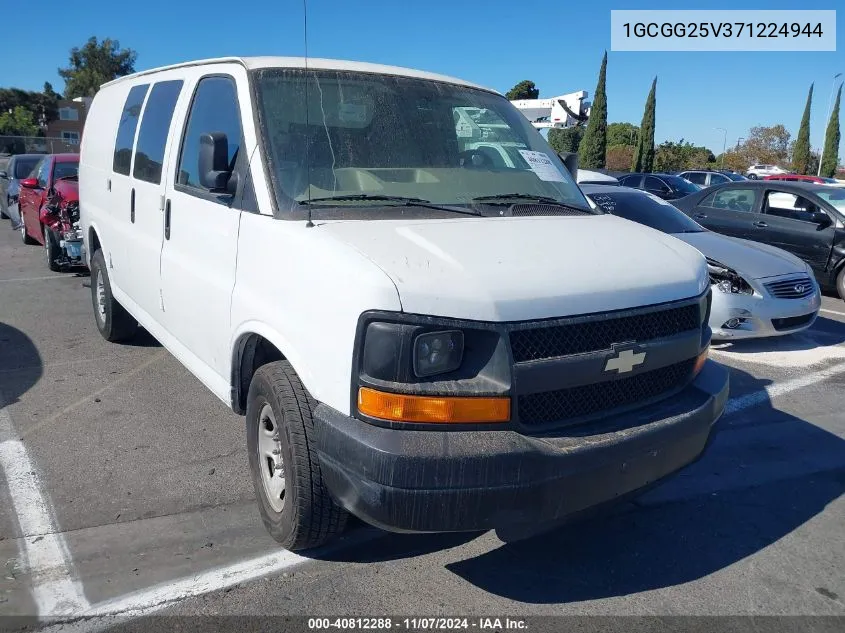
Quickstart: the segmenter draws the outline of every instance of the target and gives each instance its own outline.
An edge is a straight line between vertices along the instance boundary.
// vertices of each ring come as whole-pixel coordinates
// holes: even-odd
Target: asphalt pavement
[[[845,615],[845,501],[845,301],[825,296],[819,321],[804,334],[765,341],[714,345],[712,357],[731,368],[731,401],[705,457],[663,484],[607,515],[517,543],[503,543],[494,533],[447,535],[391,535],[354,521],[341,541],[304,557],[281,551],[262,528],[249,480],[243,419],[233,414],[144,331],[129,345],[109,345],[96,332],[90,301],[90,278],[83,274],[48,272],[41,247],[25,246],[4,220],[0,229],[0,439],[0,615],[19,617],[0,621],[0,628],[68,620],[61,630],[91,630],[117,622],[93,617],[119,614],[123,623],[154,615],[404,616],[673,615]]]

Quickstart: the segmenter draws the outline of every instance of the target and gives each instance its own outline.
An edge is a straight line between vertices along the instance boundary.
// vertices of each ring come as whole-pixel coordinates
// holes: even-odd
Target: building
[[[91,102],[91,97],[79,97],[72,100],[58,100],[58,118],[48,123],[45,130],[46,137],[60,139],[70,146],[78,145],[83,132],[86,115]]]

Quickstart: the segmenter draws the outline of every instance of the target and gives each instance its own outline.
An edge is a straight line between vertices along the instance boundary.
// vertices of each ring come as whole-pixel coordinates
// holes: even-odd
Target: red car
[[[22,240],[27,244],[44,244],[48,251],[58,246],[62,236],[55,235],[51,230],[46,207],[57,192],[55,186],[66,179],[73,182],[74,186],[59,187],[58,193],[66,195],[75,195],[75,182],[78,175],[79,154],[54,154],[45,156],[35,166],[29,177],[20,181],[19,206]]]
[[[777,175],[766,176],[763,180],[790,181],[794,181],[809,182],[819,184],[838,184],[835,179],[815,176],[795,174],[781,174]]]

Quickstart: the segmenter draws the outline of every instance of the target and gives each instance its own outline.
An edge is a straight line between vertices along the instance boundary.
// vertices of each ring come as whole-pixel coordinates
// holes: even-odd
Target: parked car
[[[766,176],[763,180],[770,180],[796,182],[806,182],[831,186],[845,186],[845,183],[841,183],[834,178],[830,178],[817,176],[796,174],[783,174],[779,175]]]
[[[749,179],[761,179],[767,176],[773,175],[788,174],[788,171],[776,165],[766,164],[757,164],[749,167],[746,174]]]
[[[700,187],[677,175],[663,174],[652,174],[632,173],[619,178],[620,184],[624,186],[644,190],[667,200],[674,200],[701,191]]]
[[[550,526],[583,509],[627,495],[679,469],[700,455],[727,399],[727,370],[706,358],[711,332],[705,320],[711,294],[706,261],[694,248],[650,229],[592,210],[565,165],[520,112],[502,95],[460,80],[412,70],[351,62],[266,57],[201,61],[137,73],[103,85],[90,106],[81,147],[80,198],[96,326],[110,342],[129,339],[140,323],[235,412],[245,416],[250,468],[261,517],[270,534],[290,550],[317,546],[342,531],[347,511],[384,529],[415,532],[499,529],[517,534]],[[458,134],[456,109],[483,110],[519,148],[516,167],[495,166]]]
[[[678,173],[679,176],[702,188],[706,188],[718,184],[722,184],[734,181],[742,181],[747,180],[744,176],[730,172],[725,172],[709,170],[689,170]]]
[[[79,166],[79,154],[54,154],[42,156],[28,177],[20,181],[19,205],[21,238],[25,244],[43,244],[49,256],[55,245],[50,241],[54,238],[42,218],[42,213],[50,198],[50,193],[56,182],[62,179],[77,177]]]
[[[705,227],[724,234],[769,244],[793,253],[811,266],[821,288],[836,289],[840,297],[845,298],[845,189],[809,183],[760,180],[720,185],[676,202],[676,206]]]
[[[34,168],[44,156],[40,154],[19,154],[10,157],[4,169],[0,170],[0,218],[11,218],[13,225],[19,224],[18,198],[21,180],[28,177]]]
[[[84,266],[83,253],[83,235],[79,225],[80,219],[78,195],[78,180],[76,176],[68,176],[56,180],[53,187],[47,191],[48,200],[41,209],[40,220],[45,229],[45,234],[49,239],[45,240],[47,264],[50,270],[57,271]]]
[[[709,321],[714,340],[728,340],[776,336],[795,333],[810,327],[817,317],[821,304],[820,289],[813,279],[813,271],[805,262],[783,250],[767,245],[722,235],[705,229],[670,203],[648,193],[625,188],[586,184],[581,190],[604,211],[672,235],[698,249],[707,259],[713,291],[713,299]]]

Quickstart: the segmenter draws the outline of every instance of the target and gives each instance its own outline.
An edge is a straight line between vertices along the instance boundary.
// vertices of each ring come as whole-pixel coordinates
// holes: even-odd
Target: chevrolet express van
[[[555,523],[641,489],[699,457],[727,400],[727,371],[708,359],[710,288],[705,260],[696,250],[666,235],[591,208],[562,161],[503,95],[457,79],[381,65],[299,58],[227,58],[181,64],[128,76],[104,85],[92,102],[81,147],[80,198],[96,325],[107,341],[126,340],[142,325],[219,398],[245,418],[252,477],[262,519],[272,536],[291,551],[317,546],[341,532],[348,512],[386,530],[410,532],[508,530]],[[496,163],[489,147],[499,143],[513,160]]]

